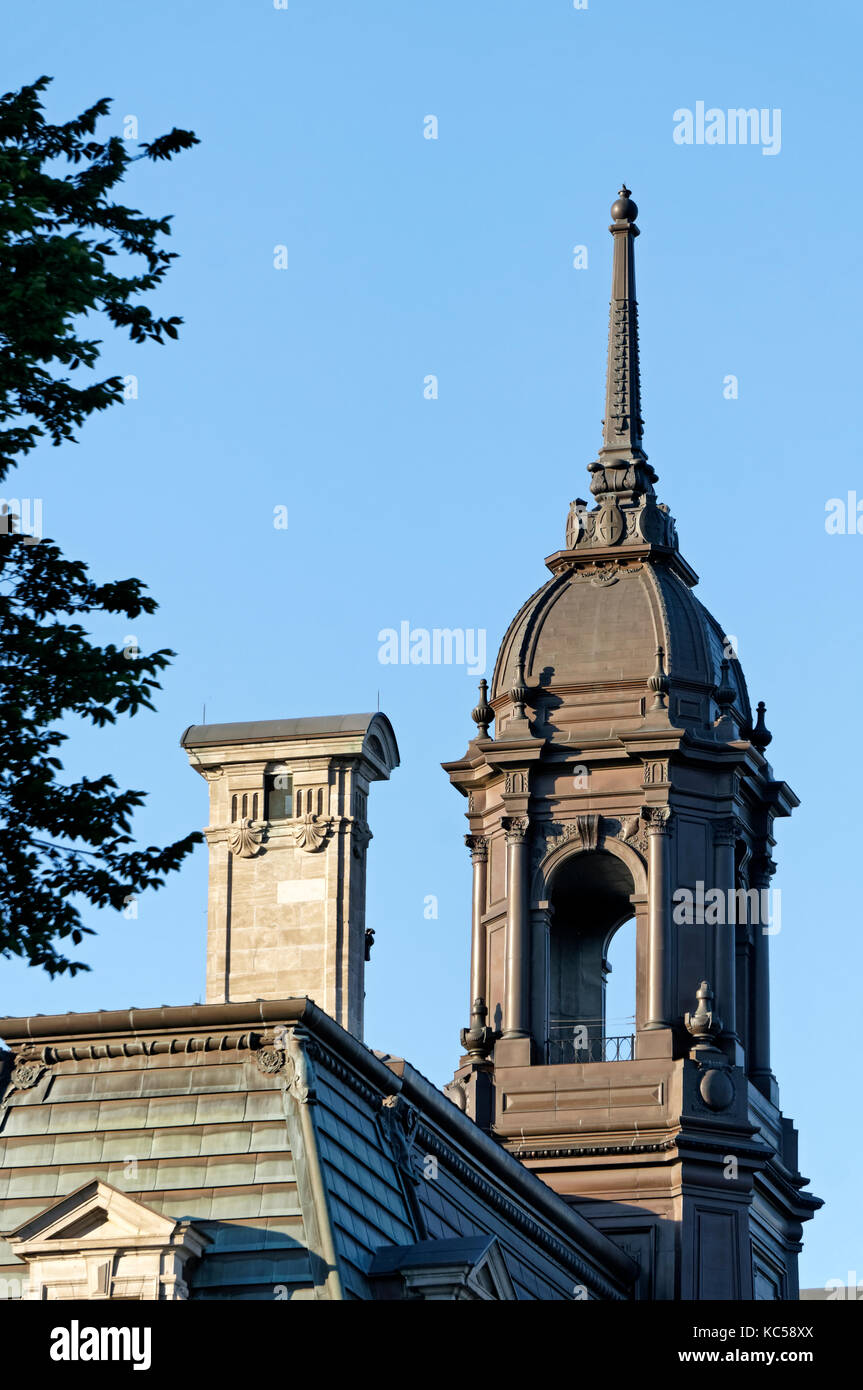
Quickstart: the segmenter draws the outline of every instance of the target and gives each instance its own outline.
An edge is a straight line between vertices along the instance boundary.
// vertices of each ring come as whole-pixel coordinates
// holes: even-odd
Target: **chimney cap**
[[[189,726],[181,736],[180,745],[186,749],[201,748],[235,743],[242,744],[345,735],[366,735],[377,720],[389,734],[395,748],[395,736],[387,716],[379,712],[198,725]],[[393,766],[398,765],[397,747]]]

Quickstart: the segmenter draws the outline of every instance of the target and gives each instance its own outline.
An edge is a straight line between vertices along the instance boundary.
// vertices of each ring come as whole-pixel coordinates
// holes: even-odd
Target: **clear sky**
[[[800,1282],[814,1286],[863,1268],[856,1147],[861,1143],[857,1073],[861,979],[858,710],[861,675],[859,597],[863,535],[826,533],[826,502],[863,488],[859,423],[859,6],[770,0],[712,5],[594,0],[578,11],[569,0],[288,0],[151,0],[143,6],[20,1],[5,10],[2,89],[51,74],[50,114],[65,120],[102,95],[116,98],[108,131],[135,115],[142,140],[178,125],[194,128],[203,144],[166,166],[136,165],[127,199],[151,213],[174,212],[175,263],[161,301],[186,320],[178,344],[140,348],[114,340],[105,366],[138,377],[138,397],[88,425],[78,447],[39,450],[12,479],[8,495],[42,498],[44,531],[105,579],[135,574],[149,583],[161,610],[133,630],[142,646],[177,649],[158,708],[106,733],[79,732],[65,753],[69,772],[113,770],[121,784],[150,791],[136,826],[143,841],[160,844],[206,822],[206,789],[177,744],[190,722],[285,717],[382,707],[394,723],[403,762],[390,783],[372,787],[368,919],[378,935],[367,977],[367,1041],[404,1055],[440,1085],[452,1074],[467,1018],[470,886],[463,803],[438,765],[465,751],[478,678],[455,666],[381,665],[378,631],[401,624],[487,631],[489,672],[508,620],[547,575],[542,558],[562,545],[566,512],[600,443],[611,252],[607,210],[624,178],[641,208],[637,249],[645,441],[704,600],[738,642],[753,699],[767,700],[773,768],[801,795],[801,809],[777,828],[783,930],[771,939],[774,1059],[784,1109],[800,1126],[802,1168],[828,1204],[807,1228]],[[92,973],[59,982],[7,962],[0,963],[0,1012],[16,1014],[197,1001],[203,997],[207,864],[203,846],[164,890],[141,900],[136,921],[91,913],[100,935],[85,942]],[[676,143],[675,111],[758,107],[769,114],[763,143]],[[287,530],[272,524],[278,506],[288,507]]]

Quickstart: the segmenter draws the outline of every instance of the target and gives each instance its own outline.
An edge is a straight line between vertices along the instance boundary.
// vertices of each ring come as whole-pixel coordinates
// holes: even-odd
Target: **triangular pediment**
[[[19,1255],[32,1247],[55,1248],[83,1245],[89,1247],[160,1242],[169,1244],[179,1224],[176,1220],[165,1217],[109,1184],[99,1180],[92,1180],[82,1187],[53,1203],[36,1216],[12,1231],[6,1238]]]
[[[489,1235],[476,1235],[468,1237],[427,1239],[408,1246],[381,1247],[375,1253],[369,1273],[372,1279],[390,1280],[397,1275],[401,1276],[411,1297],[472,1297],[481,1301],[514,1301],[516,1296],[503,1251],[497,1239]]]
[[[500,1300],[511,1301],[516,1299],[516,1295],[503,1252],[497,1240],[492,1239],[483,1255],[474,1264],[468,1283],[480,1298],[491,1300]]]

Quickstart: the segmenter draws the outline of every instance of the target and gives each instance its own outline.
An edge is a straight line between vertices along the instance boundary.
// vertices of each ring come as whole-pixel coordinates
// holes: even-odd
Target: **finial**
[[[656,648],[656,666],[652,674],[647,681],[647,687],[656,695],[650,710],[654,711],[666,709],[666,701],[665,697],[669,688],[669,680],[664,665],[664,649],[661,645]]]
[[[494,1040],[494,1030],[486,1025],[488,1009],[483,998],[476,998],[473,1003],[470,1027],[466,1029],[462,1029],[460,1035],[461,1044],[469,1056],[476,1060],[481,1060],[486,1058],[491,1050]]]
[[[524,660],[520,657],[517,662],[514,682],[509,694],[515,707],[513,718],[522,720],[526,719],[525,706],[527,691],[525,681]]]
[[[488,728],[494,717],[494,712],[487,699],[488,684],[486,679],[482,679],[479,684],[480,697],[477,706],[471,711],[471,717],[478,726],[478,736],[488,737]]]
[[[642,447],[643,422],[641,411],[638,330],[634,254],[634,240],[640,233],[635,221],[638,210],[625,183],[611,209],[612,223],[609,230],[614,238],[603,443],[597,463],[589,470],[602,475],[594,477],[591,487],[593,494],[623,491],[625,478],[607,477],[608,468],[627,470],[638,464],[644,476],[630,480],[629,491],[645,492],[656,479],[655,471],[647,465],[647,457]]]
[[[730,665],[728,658],[722,658],[720,672],[720,681],[714,692],[716,701],[722,716],[726,713],[734,703],[736,696],[736,692],[730,681],[729,673]]]
[[[611,216],[613,220],[634,222],[638,214],[638,207],[630,197],[631,191],[624,183],[619,191],[618,198],[611,207]]]
[[[757,721],[750,735],[750,741],[758,749],[763,752],[772,741],[772,735],[766,726],[765,719],[766,706],[764,701],[760,701],[757,706]]]
[[[722,1030],[722,1022],[713,1011],[714,996],[708,980],[702,980],[696,993],[697,1007],[693,1014],[686,1012],[684,1020],[686,1029],[697,1041],[708,1042]]]

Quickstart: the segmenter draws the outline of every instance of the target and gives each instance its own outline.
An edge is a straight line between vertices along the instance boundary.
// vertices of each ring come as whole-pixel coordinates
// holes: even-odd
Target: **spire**
[[[612,288],[610,305],[605,412],[603,423],[603,443],[599,453],[599,461],[588,466],[593,478],[591,489],[595,496],[609,493],[630,500],[652,492],[651,484],[658,479],[643,450],[637,308],[635,280],[634,240],[640,233],[635,221],[638,209],[625,183],[611,208],[613,248]]]
[[[625,184],[611,208],[613,247],[612,293],[610,307],[605,414],[602,445],[597,460],[587,466],[591,476],[590,489],[596,504],[592,509],[579,497],[570,506],[566,529],[566,550],[549,557],[546,562],[553,573],[572,564],[574,556],[593,562],[590,552],[617,550],[621,558],[648,545],[653,555],[670,558],[683,581],[691,586],[698,578],[679,554],[675,524],[667,506],[657,500],[653,485],[659,480],[643,449],[637,311],[635,285],[634,240],[640,233],[635,221],[638,210]]]
[[[635,221],[639,211],[624,183],[611,210],[612,223],[609,229],[613,237],[612,293],[610,306],[605,416],[600,460],[610,462],[614,459],[636,460],[646,458],[642,448],[643,421],[641,415],[640,380],[634,250],[634,240],[640,233]]]

